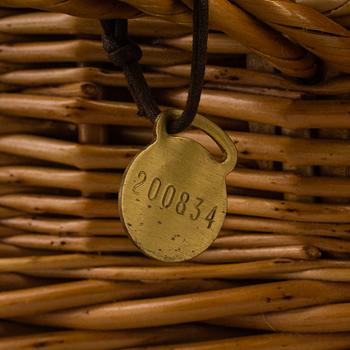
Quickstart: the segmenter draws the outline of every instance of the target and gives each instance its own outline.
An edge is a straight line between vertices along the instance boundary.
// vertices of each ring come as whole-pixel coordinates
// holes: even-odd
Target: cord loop
[[[115,20],[102,20],[101,22],[104,32],[102,39],[104,48],[112,62],[123,69],[127,80],[129,89],[133,98],[139,109],[139,115],[149,117],[153,123],[161,112],[144,77],[140,66],[138,62],[142,56],[142,52],[138,45],[129,40],[128,33],[128,24],[127,19],[117,19]],[[188,97],[184,111],[179,118],[169,121],[168,130],[169,133],[178,133],[190,126],[197,113],[204,83],[205,69],[207,57],[208,25],[209,18],[208,0],[193,0],[193,48],[191,74],[191,78]]]

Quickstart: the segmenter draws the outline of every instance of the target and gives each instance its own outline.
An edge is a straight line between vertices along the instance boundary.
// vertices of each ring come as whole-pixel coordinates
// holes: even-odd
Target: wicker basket
[[[211,248],[190,263],[166,264],[143,257],[126,237],[118,218],[116,199],[122,173],[132,157],[152,139],[151,123],[137,116],[122,73],[111,64],[101,46],[99,18],[130,17],[130,33],[143,49],[142,62],[146,77],[159,103],[168,107],[184,107],[190,71],[192,39],[191,28],[191,1],[169,0],[69,0],[0,0],[0,318],[0,350],[98,350],[136,348],[190,350],[281,350],[327,350],[350,349],[350,76],[350,4],[347,0],[210,0],[209,58],[200,111],[226,130],[239,150],[239,167],[228,176],[229,212],[220,235]],[[190,130],[184,134],[199,141],[214,153],[219,151],[206,135]]]

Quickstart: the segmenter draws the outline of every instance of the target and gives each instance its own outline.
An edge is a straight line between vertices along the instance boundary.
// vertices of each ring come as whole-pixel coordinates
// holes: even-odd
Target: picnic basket
[[[117,196],[123,171],[135,155],[152,141],[152,124],[138,115],[122,72],[111,63],[102,47],[100,19],[128,18],[130,35],[143,51],[142,69],[155,97],[164,108],[185,108],[190,74],[192,41],[192,1],[168,0],[68,0],[0,0],[0,349],[13,350],[26,349],[65,350],[149,349],[324,350],[349,349],[350,342],[350,2],[346,0],[210,0],[210,28],[205,83],[199,111],[223,128],[236,144],[239,156],[238,167],[227,176],[228,212],[221,234],[210,249],[190,262],[172,264],[159,262],[143,256],[127,237],[119,220]],[[190,128],[182,134],[199,141],[214,154],[220,152],[210,138]]]

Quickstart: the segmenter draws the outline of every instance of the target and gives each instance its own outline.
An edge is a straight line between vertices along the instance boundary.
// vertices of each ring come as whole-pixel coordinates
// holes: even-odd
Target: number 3
[[[195,207],[195,208],[197,211],[195,215],[193,214],[190,215],[191,219],[195,221],[199,218],[201,213],[200,206],[203,204],[204,200],[200,198],[197,197],[196,199],[198,202]]]

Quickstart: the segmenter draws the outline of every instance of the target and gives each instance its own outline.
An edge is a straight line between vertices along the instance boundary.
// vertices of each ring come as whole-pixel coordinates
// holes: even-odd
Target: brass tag
[[[237,152],[233,143],[223,130],[203,116],[197,115],[194,120],[192,125],[202,130],[213,138],[226,155],[226,159],[220,163],[201,145],[192,139],[167,134],[166,124],[169,117],[182,115],[180,111],[171,110],[160,114],[155,125],[156,141],[136,156],[125,172],[119,196],[119,204],[121,219],[128,233],[136,245],[147,255],[159,260],[170,262],[176,262],[188,260],[198,255],[207,249],[216,238],[222,226],[227,210],[227,198],[225,178],[228,173],[233,170],[237,160]]]

